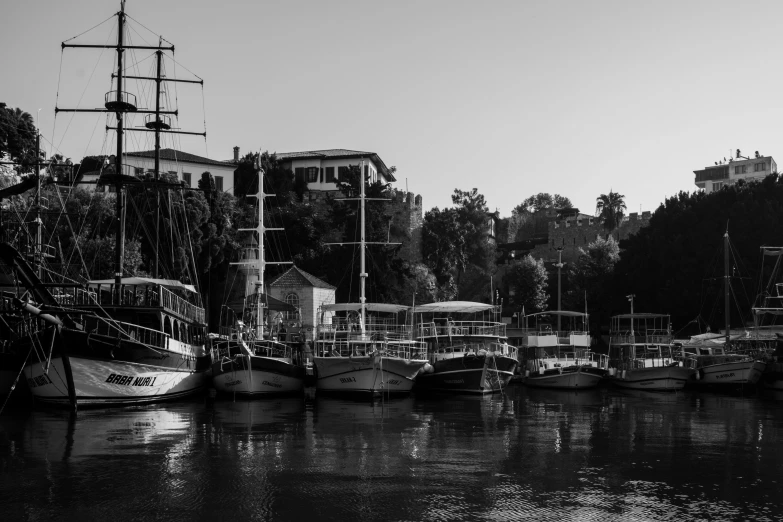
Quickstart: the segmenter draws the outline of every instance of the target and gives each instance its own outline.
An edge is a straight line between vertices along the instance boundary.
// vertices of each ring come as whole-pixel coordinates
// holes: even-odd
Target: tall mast
[[[725,344],[727,349],[729,348],[730,338],[730,285],[729,254],[729,239],[728,230],[725,231],[724,238],[724,276],[725,320]]]
[[[256,228],[239,228],[238,231],[244,231],[255,232],[258,238],[257,252],[252,246],[246,249],[247,254],[242,261],[230,263],[234,265],[249,265],[255,274],[248,272],[245,289],[245,304],[252,300],[251,309],[255,306],[256,334],[258,339],[263,334],[264,282],[265,265],[270,264],[293,264],[289,261],[268,262],[265,258],[264,245],[264,236],[266,231],[280,231],[284,228],[272,228],[264,226],[264,199],[268,196],[274,196],[274,194],[266,194],[263,187],[264,171],[260,164],[260,155],[256,162],[256,168],[258,172],[258,188],[256,194],[248,194],[247,197],[253,197],[257,198],[258,211]]]
[[[363,159],[360,165],[360,174],[359,178],[360,186],[360,209],[361,217],[360,222],[361,226],[360,235],[360,301],[361,315],[360,324],[362,337],[365,333],[366,315],[366,309],[365,286],[367,275],[365,265],[365,251],[366,247],[365,232],[365,190],[364,167]]]
[[[160,109],[161,83],[162,50],[156,51],[157,62],[156,75],[156,97],[155,120],[155,158],[154,156],[155,181],[159,182],[160,160],[160,130],[161,126]],[[155,245],[154,249],[155,255],[155,260],[153,276],[159,278],[159,261],[160,257],[159,253],[160,207],[160,192],[159,187],[156,187],[156,215],[155,238]],[[159,38],[159,46],[162,45],[162,38]]]
[[[42,273],[43,251],[42,231],[41,208],[40,196],[41,192],[40,165],[40,133],[36,132],[36,158],[35,163],[36,185],[36,190],[34,203],[35,213],[34,223],[35,233],[35,243],[33,251],[33,260],[37,276],[40,278]]]
[[[118,105],[116,114],[117,122],[117,149],[115,161],[116,191],[116,216],[117,220],[115,238],[115,290],[118,304],[121,298],[121,282],[123,270],[124,252],[124,211],[122,185],[123,124],[123,112],[120,104],[123,98],[123,45],[125,15],[124,10],[125,1],[121,0],[121,10],[118,14],[117,78],[116,100]]]

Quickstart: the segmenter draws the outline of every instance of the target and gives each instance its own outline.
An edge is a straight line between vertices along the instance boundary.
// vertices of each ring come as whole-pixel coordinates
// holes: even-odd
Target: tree
[[[615,264],[620,260],[620,251],[618,242],[611,235],[605,239],[600,237],[588,245],[586,249],[579,248],[579,255],[575,263],[570,266],[567,272],[571,290],[564,296],[564,302],[567,309],[576,310],[583,310],[587,305],[593,333],[600,334],[600,325],[608,322],[611,312],[610,304],[611,300],[612,280]]]
[[[548,284],[548,275],[542,259],[536,260],[529,254],[520,259],[512,262],[505,276],[505,282],[509,290],[511,305],[516,308],[525,308],[526,313],[545,311],[547,307],[548,295],[546,291]]]
[[[596,215],[601,221],[605,229],[612,231],[618,227],[622,220],[626,207],[624,200],[624,196],[610,190],[609,194],[602,194],[597,198],[596,211]]]
[[[550,208],[561,209],[574,208],[569,198],[556,194],[552,195],[548,193],[540,193],[527,198],[512,211],[512,214],[533,213]]]
[[[22,164],[19,172],[29,172],[31,167],[35,163],[36,137],[38,131],[34,124],[33,117],[28,113],[18,108],[14,109],[9,108],[5,103],[0,102],[0,157],[7,155],[11,160]]]
[[[467,259],[466,238],[461,232],[456,209],[445,209],[441,211],[437,206],[424,214],[424,222],[422,228],[422,247],[424,262],[432,271],[440,287],[453,289],[448,294],[456,295],[456,274],[465,270],[467,266]]]

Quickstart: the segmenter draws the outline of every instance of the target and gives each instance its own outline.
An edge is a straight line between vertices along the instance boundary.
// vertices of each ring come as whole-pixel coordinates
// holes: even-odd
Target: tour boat
[[[415,306],[414,313],[417,317],[416,338],[427,345],[427,352],[430,366],[417,378],[417,388],[424,390],[485,394],[503,391],[508,385],[518,364],[517,348],[508,344],[505,323],[498,321],[500,308],[490,304],[460,301],[433,303]]]
[[[84,281],[83,273],[66,273],[67,269],[43,270],[43,266],[57,249],[43,242],[41,220],[41,173],[37,173],[37,190],[31,210],[36,224],[31,233],[19,222],[20,232],[14,236],[14,243],[0,243],[0,258],[18,281],[14,302],[16,313],[25,317],[12,325],[14,332],[9,341],[18,353],[27,355],[23,374],[34,398],[43,402],[69,404],[74,410],[78,405],[134,404],[176,398],[203,390],[209,381],[210,355],[206,347],[206,317],[200,294],[193,284],[158,276],[158,263],[167,260],[165,248],[160,248],[157,231],[162,228],[160,217],[150,225],[143,221],[155,212],[142,213],[136,206],[168,191],[170,205],[158,207],[169,221],[173,237],[185,238],[183,244],[172,244],[172,271],[197,281],[195,262],[190,256],[178,264],[173,261],[174,246],[190,253],[189,234],[185,228],[184,201],[182,184],[166,181],[159,176],[159,135],[170,132],[187,133],[172,130],[169,116],[177,110],[160,110],[161,88],[170,82],[191,81],[166,76],[160,67],[164,53],[173,51],[173,46],[161,45],[126,45],[126,15],[123,1],[118,14],[117,42],[113,44],[86,45],[63,42],[62,48],[115,48],[117,69],[112,76],[115,88],[105,95],[105,109],[70,109],[56,108],[56,112],[105,112],[114,115],[116,135],[116,153],[113,166],[108,161],[101,171],[98,186],[111,186],[116,207],[113,279]],[[135,208],[139,211],[138,221],[147,233],[157,238],[151,245],[156,259],[153,277],[129,277],[124,270],[126,208]],[[150,50],[158,58],[154,77],[129,76],[137,80],[154,82],[158,88],[148,90],[158,101],[152,100],[153,111],[138,106],[135,95],[125,91],[126,64],[122,61],[128,50]],[[154,132],[156,147],[154,178],[140,174],[123,163],[124,135],[130,131]],[[147,114],[143,127],[132,125],[134,114]],[[73,189],[73,179],[56,189]],[[183,223],[183,230],[174,231],[173,220]]]
[[[672,337],[669,314],[637,313],[612,316],[611,323],[609,354],[609,380],[621,388],[661,391],[672,391],[682,389],[695,370],[684,366],[682,361],[676,358],[671,345]]]
[[[608,356],[591,351],[591,338],[587,330],[588,317],[586,313],[566,311],[553,311],[530,314],[523,317],[525,327],[522,333],[522,345],[520,349],[520,363],[523,372],[522,381],[527,386],[570,389],[595,387],[608,372]],[[558,317],[558,326],[553,331],[551,321],[552,317]],[[564,318],[569,328],[563,331],[560,327]],[[532,319],[534,326],[530,328],[529,323]]]
[[[313,362],[317,393],[336,393],[365,396],[410,392],[417,377],[426,364],[423,347],[413,339],[413,327],[398,318],[409,308],[401,305],[378,303],[367,303],[365,296],[365,280],[367,276],[365,254],[365,183],[363,166],[359,168],[360,238],[360,303],[322,304],[318,313],[319,317],[316,331]],[[368,321],[368,312],[375,315]],[[345,242],[338,245],[357,244]]]
[[[320,307],[316,334],[314,362],[317,392],[333,392],[359,394],[403,393],[410,392],[417,377],[426,364],[424,347],[412,338],[412,326],[399,320],[400,315],[406,315],[409,308],[405,306],[379,303],[344,303],[340,304],[325,304]],[[367,313],[372,314],[372,318],[368,320]]]
[[[240,309],[246,312],[245,321],[236,318],[234,313],[228,319],[232,324],[221,328],[220,334],[213,337],[212,347],[213,351],[212,377],[213,385],[218,392],[250,397],[287,393],[299,393],[303,391],[306,371],[303,351],[304,341],[300,326],[283,325],[282,321],[273,319],[283,313],[297,313],[295,308],[266,294],[264,290],[264,273],[266,264],[283,264],[287,262],[268,262],[265,257],[264,241],[265,231],[279,229],[264,227],[264,210],[263,171],[260,165],[255,165],[258,172],[258,192],[256,196],[258,208],[257,227],[248,229],[239,229],[256,233],[258,239],[243,251],[241,260],[234,263],[245,276],[245,296]]]

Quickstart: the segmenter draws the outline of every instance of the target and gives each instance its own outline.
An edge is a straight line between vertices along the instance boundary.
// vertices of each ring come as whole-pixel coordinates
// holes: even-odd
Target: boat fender
[[[615,375],[615,368],[609,368],[608,373],[610,377],[614,377]]]
[[[545,366],[544,368],[543,366],[539,368],[539,374],[542,375],[545,373]]]
[[[621,378],[624,379],[626,378],[626,370],[622,370]]]
[[[530,375],[530,370],[525,370],[525,377],[529,377]]]
[[[433,373],[434,369],[434,368],[431,364],[427,363],[426,362],[422,368],[422,372],[425,373]]]
[[[562,366],[558,366],[559,375],[560,373],[562,376],[563,370]]]
[[[695,372],[695,376],[696,380],[700,380],[704,378],[704,370],[700,368]]]

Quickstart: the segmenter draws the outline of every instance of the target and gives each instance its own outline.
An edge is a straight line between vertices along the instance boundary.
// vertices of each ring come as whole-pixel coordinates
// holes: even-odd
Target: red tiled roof
[[[269,284],[270,287],[275,286],[310,286],[318,288],[331,289],[335,289],[337,288],[312,275],[302,270],[295,266],[294,266],[282,274]]]
[[[337,159],[360,158],[368,158],[373,161],[384,176],[390,181],[396,181],[396,179],[380,157],[375,152],[367,152],[342,149],[329,149],[323,150],[284,153],[276,153],[276,157],[282,161],[289,161],[303,159]]]
[[[227,167],[235,167],[234,161],[223,161],[215,160],[168,148],[160,149],[160,159],[166,161],[186,162],[207,165],[211,165]],[[155,158],[155,150],[143,151],[124,153],[128,156],[135,157]]]

